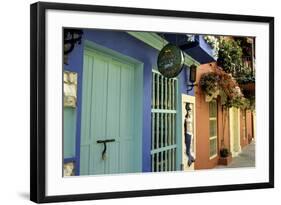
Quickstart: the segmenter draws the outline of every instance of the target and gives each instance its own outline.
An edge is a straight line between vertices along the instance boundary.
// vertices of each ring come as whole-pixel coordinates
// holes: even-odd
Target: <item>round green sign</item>
[[[159,72],[164,76],[168,78],[172,78],[177,76],[181,71],[184,63],[184,59],[183,52],[175,45],[171,44],[167,44],[167,45],[163,47],[158,56],[157,63]]]

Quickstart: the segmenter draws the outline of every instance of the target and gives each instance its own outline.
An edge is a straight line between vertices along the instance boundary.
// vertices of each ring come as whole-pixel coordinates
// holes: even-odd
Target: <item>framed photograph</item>
[[[30,199],[36,203],[85,200],[221,191],[267,188],[274,188],[274,17],[237,15],[195,12],[73,4],[39,2],[31,5],[31,106],[31,136]]]

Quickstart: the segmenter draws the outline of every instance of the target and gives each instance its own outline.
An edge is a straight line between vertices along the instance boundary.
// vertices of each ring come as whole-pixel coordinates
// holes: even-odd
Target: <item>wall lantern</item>
[[[189,69],[190,70],[189,75],[189,82],[191,82],[191,84],[187,83],[187,92],[191,91],[195,85],[196,86],[198,85],[194,83],[196,82],[196,80],[197,66],[193,64],[192,64]],[[188,75],[187,78],[188,80]]]

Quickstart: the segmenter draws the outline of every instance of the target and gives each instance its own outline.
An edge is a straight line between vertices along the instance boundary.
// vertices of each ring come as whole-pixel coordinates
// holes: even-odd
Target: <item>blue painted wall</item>
[[[83,46],[84,48],[83,41],[80,45],[76,45],[74,50],[68,55],[68,65],[64,65],[64,69],[68,71],[77,72],[78,74],[77,95],[77,104],[75,118],[76,116],[76,136],[74,144],[75,144],[75,155],[74,159],[76,167],[80,167],[80,142],[81,122],[81,111],[82,87],[82,83],[83,81],[82,76],[83,69],[82,71],[83,65]],[[79,169],[75,169],[75,175],[79,175]],[[69,160],[65,160],[65,162],[67,161]]]
[[[192,91],[187,92],[187,81],[189,85],[190,84],[192,84],[189,81],[189,71],[190,73],[189,67],[185,66],[184,66],[183,70],[181,72],[178,76],[179,84],[179,90],[180,94],[187,94],[193,96],[194,96],[194,89],[190,90]]]
[[[216,61],[216,60],[213,55],[214,55],[214,51],[208,43],[204,40],[204,36],[202,35],[196,35],[195,38],[199,43],[198,45],[192,48],[185,50],[186,53],[196,60],[202,64],[208,63]]]
[[[151,170],[150,152],[151,148],[151,95],[152,73],[151,69],[157,64],[158,51],[130,35],[125,32],[117,31],[110,31],[102,30],[84,29],[83,40],[81,45],[76,45],[74,50],[70,54],[68,58],[68,65],[63,66],[65,70],[73,71],[78,73],[78,89],[77,104],[76,143],[76,164],[79,168],[80,146],[81,120],[82,79],[83,65],[83,53],[84,41],[88,40],[121,53],[121,54],[129,56],[138,60],[144,63],[144,82],[143,86],[144,91],[143,104],[143,120],[142,159],[142,172],[150,172]],[[179,89],[180,93],[186,93],[186,73],[184,68],[179,77]],[[79,170],[76,170],[76,175],[79,175]],[[193,91],[188,93],[193,96]]]

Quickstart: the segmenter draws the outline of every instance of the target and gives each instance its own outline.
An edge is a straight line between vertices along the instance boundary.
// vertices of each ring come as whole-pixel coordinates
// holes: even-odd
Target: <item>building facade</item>
[[[253,110],[232,107],[226,109],[222,102],[222,96],[218,95],[210,101],[206,100],[206,96],[199,86],[195,88],[196,108],[196,149],[198,150],[196,153],[196,158],[195,169],[208,169],[213,168],[220,164],[220,150],[224,148],[228,149],[231,157],[237,157],[241,152],[242,148],[250,144],[255,137],[254,131],[255,119],[255,114]],[[217,67],[215,62],[201,65],[200,66],[197,73],[197,83],[204,73],[214,72]]]
[[[67,61],[64,65],[64,94],[71,92],[76,93],[74,98],[68,98],[64,102],[64,175],[83,175],[165,171],[190,170],[215,167],[218,163],[219,151],[220,147],[219,142],[223,138],[225,146],[232,150],[233,144],[229,137],[231,130],[231,119],[223,119],[219,97],[210,103],[205,102],[203,95],[198,87],[187,92],[189,80],[189,66],[194,65],[198,66],[197,73],[197,80],[201,73],[209,69],[211,63],[215,61],[212,48],[207,44],[201,35],[192,36],[192,44],[185,44],[181,42],[176,42],[184,51],[184,68],[176,78],[167,78],[160,74],[157,68],[157,59],[159,51],[169,42],[174,44],[176,39],[185,39],[187,35],[165,34],[142,32],[113,31],[90,29],[82,29],[83,34],[80,44],[75,44],[74,48],[67,56]],[[187,160],[184,139],[184,120],[186,103],[190,104],[193,129],[191,147],[191,151],[196,160],[191,166],[187,166]],[[237,119],[241,126],[237,126],[236,134],[239,138],[239,146],[243,147],[248,144],[253,136],[253,124],[249,125],[248,120],[252,120],[252,113],[237,111],[242,114]],[[209,125],[217,125],[217,132],[211,131]],[[224,128],[220,125],[224,123]]]

